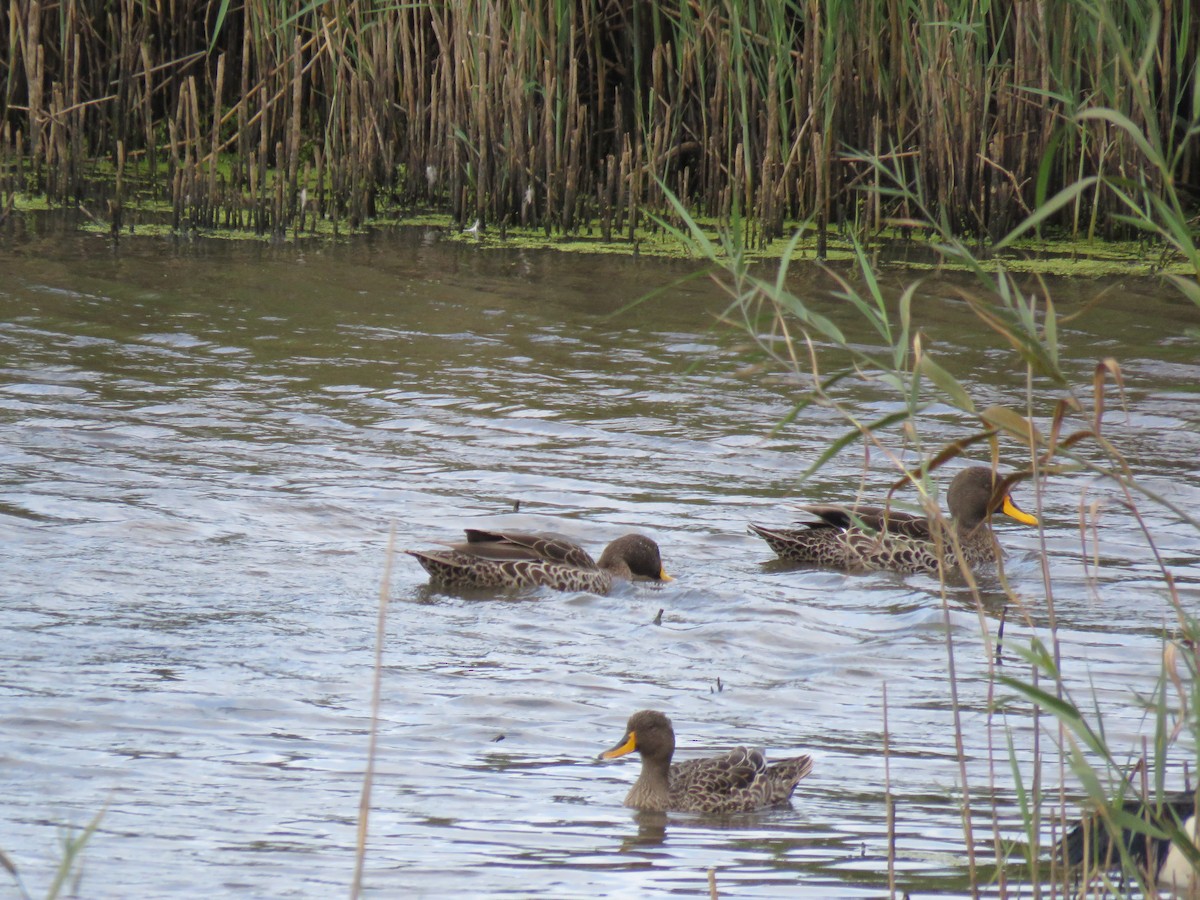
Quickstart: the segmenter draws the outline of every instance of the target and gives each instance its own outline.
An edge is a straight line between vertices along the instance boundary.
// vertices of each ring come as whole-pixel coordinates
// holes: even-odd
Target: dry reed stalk
[[[10,9],[10,21],[20,41],[21,57],[24,62],[27,91],[27,103],[29,154],[31,165],[37,169],[41,156],[42,102],[44,63],[44,53],[41,41],[41,0],[29,0],[24,17],[20,15],[22,7],[17,0],[13,0]]]
[[[627,147],[629,163],[628,174],[627,201],[628,207],[626,212],[629,243],[633,243],[636,239],[638,223],[638,200],[641,190],[641,178],[642,166],[634,161],[641,158],[640,146]]]
[[[250,160],[251,150],[249,124],[248,120],[250,103],[254,94],[251,88],[251,71],[250,67],[252,51],[252,28],[244,27],[242,34],[240,61],[240,80],[237,100],[234,112],[236,119],[236,147],[233,183],[239,187],[250,182],[251,166]]]
[[[294,215],[299,193],[298,179],[301,136],[301,111],[303,106],[304,86],[302,78],[303,70],[303,50],[301,36],[298,31],[293,37],[292,62],[292,79],[290,129],[287,150],[287,186],[289,198],[288,208],[290,214]]]
[[[895,800],[891,791],[890,770],[890,732],[888,720],[887,682],[882,682],[883,731],[883,747],[885,790],[885,822],[888,841],[887,846],[887,855],[889,896],[894,900],[896,893],[896,874],[895,869],[896,849]]]
[[[183,222],[183,161],[180,154],[182,143],[180,136],[180,121],[183,109],[182,97],[179,97],[176,104],[176,114],[168,119],[168,135],[169,173],[172,195],[172,227],[176,230],[181,229]]]
[[[217,203],[217,189],[218,147],[220,140],[220,125],[219,118],[214,115],[209,143],[209,153],[207,158],[208,176],[206,191],[207,197],[208,214],[206,218],[206,224],[212,226],[216,225],[219,212],[219,207]],[[218,55],[214,90],[217,97],[221,96],[224,81],[225,69],[225,54]]]
[[[81,37],[75,29],[77,28],[75,3],[71,3],[66,10],[66,27],[73,36],[68,45],[68,54],[67,67],[71,73],[70,80],[71,92],[69,100],[68,138],[70,145],[68,156],[71,168],[71,182],[70,191],[74,196],[82,198],[84,192],[83,171],[85,164],[83,123],[84,119],[84,111],[82,103],[80,74],[81,58]]]
[[[51,202],[65,203],[63,192],[63,172],[61,147],[62,141],[62,124],[60,120],[60,111],[62,107],[61,89],[57,84],[52,86],[46,119],[49,124],[45,153],[47,196]]]
[[[255,232],[261,235],[265,233],[268,226],[266,212],[266,203],[268,144],[270,132],[269,112],[270,108],[268,86],[261,81],[257,92],[259,97],[258,140],[257,159],[252,153],[251,158],[257,162],[257,170],[251,177],[251,196],[255,209]]]
[[[385,566],[380,588],[372,682],[370,721],[366,762],[360,799],[356,841],[355,865],[351,888],[351,899],[355,900],[362,892],[370,808],[370,799],[374,776],[377,751],[379,716],[381,704],[383,647],[386,635],[386,616],[389,599],[391,576],[395,550],[395,526],[390,530],[385,559]]]
[[[372,5],[340,1],[304,7],[286,17],[264,0],[229,5],[217,34],[207,33],[209,0],[175,0],[168,7],[118,0],[97,17],[80,0],[10,2],[6,7],[9,42],[0,119],[23,128],[25,165],[37,190],[51,177],[58,198],[81,191],[88,157],[110,156],[121,139],[131,161],[145,159],[152,186],[158,177],[158,144],[173,117],[196,162],[231,151],[231,178],[194,182],[186,195],[191,219],[210,222],[249,181],[252,150],[263,190],[271,168],[285,173],[288,217],[295,213],[306,146],[321,149],[330,188],[323,214],[369,215],[378,190],[394,190],[403,200],[439,203],[459,220],[516,221],[573,232],[602,211],[615,171],[621,194],[608,201],[611,232],[625,232],[635,210],[665,211],[660,183],[683,195],[692,208],[727,220],[734,206],[751,215],[761,240],[776,236],[788,218],[815,217],[823,230],[855,216],[863,168],[838,161],[845,149],[904,159],[901,175],[927,205],[965,233],[1004,232],[1036,199],[1090,173],[1121,175],[1148,198],[1200,171],[1198,142],[1182,148],[1167,171],[1148,162],[1130,135],[1106,120],[1072,125],[1071,115],[1106,104],[1173,152],[1190,99],[1191,66],[1200,40],[1200,20],[1171,3],[1156,21],[1141,7],[1071,0],[1001,6],[958,0],[803,0],[786,7],[752,5],[740,0],[659,0],[650,4],[533,4],[525,0],[469,0],[460,4]],[[1055,217],[1061,224],[1115,231],[1122,200],[1100,188]],[[865,218],[875,231],[910,202],[875,194]],[[202,157],[195,131],[211,127],[225,142],[207,140]],[[638,151],[623,170],[611,167],[629,146]],[[186,124],[177,117],[182,96],[192,105]]]
[[[122,228],[123,216],[124,172],[126,159],[124,141],[117,141],[115,194],[110,204],[110,234],[114,240],[118,239]]]
[[[777,175],[779,168],[780,118],[778,75],[776,63],[773,59],[769,67],[767,91],[767,132],[760,179],[760,198],[758,208],[758,218],[765,226],[765,238],[781,236],[783,232],[782,216],[777,213],[778,192]]]
[[[598,202],[601,230],[601,237],[604,242],[611,242],[613,227],[613,210],[616,188],[617,166],[615,158],[610,153],[606,158],[604,164],[604,177],[597,187],[599,193]]]
[[[258,234],[262,234],[262,222],[257,200],[260,190],[256,151],[251,150],[248,159],[248,170],[249,176],[248,183],[250,200],[248,213],[250,227]]]
[[[274,194],[271,212],[270,227],[270,233],[275,236],[282,236],[286,231],[287,222],[285,196],[286,180],[277,173],[274,179]],[[276,143],[275,150],[275,159],[284,159],[284,145],[281,141]]]
[[[314,169],[314,179],[316,187],[316,194],[313,212],[313,226],[314,232],[316,227],[316,220],[326,212],[326,197],[325,192],[327,175],[324,165],[324,157],[319,146],[315,146],[314,151],[313,165]]]

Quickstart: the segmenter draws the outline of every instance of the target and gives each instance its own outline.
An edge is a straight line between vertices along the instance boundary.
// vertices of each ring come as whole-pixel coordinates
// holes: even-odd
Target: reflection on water
[[[1153,687],[1172,614],[1145,535],[1104,484],[1073,476],[1050,480],[1040,501],[1045,533],[1000,526],[1020,610],[986,578],[981,613],[965,589],[881,573],[859,576],[781,566],[744,524],[794,518],[789,501],[852,498],[863,467],[850,451],[799,489],[798,477],[845,427],[825,409],[809,408],[775,432],[795,400],[791,382],[750,369],[743,338],[713,325],[724,299],[696,280],[623,312],[630,300],[680,277],[688,265],[443,246],[425,234],[398,234],[333,247],[269,248],[126,241],[117,253],[92,236],[16,242],[0,251],[0,538],[5,546],[0,735],[5,810],[0,842],[36,894],[52,875],[60,824],[82,826],[104,808],[103,824],[86,851],[86,896],[209,894],[326,896],[348,884],[368,726],[376,611],[387,533],[394,523],[401,548],[458,539],[464,526],[559,531],[596,553],[615,536],[636,529],[658,540],[675,583],[620,585],[610,597],[535,591],[486,598],[432,589],[414,560],[396,559],[384,647],[383,700],[367,874],[372,891],[562,896],[704,894],[710,867],[720,888],[745,896],[877,897],[887,887],[886,789],[897,797],[897,871],[901,888],[964,892],[966,865],[945,640],[952,635],[967,776],[977,796],[993,789],[1005,836],[1021,834],[1003,730],[1027,779],[1032,777],[1034,727],[1027,717],[989,718],[991,657],[979,630],[1006,616],[1007,649],[1047,622],[1041,553],[1049,554],[1067,678],[1110,708],[1109,740],[1135,751],[1150,729],[1129,692]],[[1099,353],[1117,355],[1125,371],[1129,415],[1113,414],[1105,429],[1153,489],[1195,508],[1199,369],[1182,330],[1195,325],[1194,309],[1150,293],[1131,304],[1112,302],[1062,328],[1063,354],[1086,389]],[[637,767],[604,767],[593,760],[638,708],[666,709],[680,727],[679,759],[742,743],[765,745],[771,757],[812,752],[816,764],[788,808],[723,821],[639,814],[620,806]],[[914,306],[943,364],[970,386],[977,403],[1021,406],[1025,380],[1008,352],[985,341],[950,283],[928,281]],[[1194,529],[1148,503],[1141,511],[1188,604],[1198,599]],[[931,447],[974,426],[937,406],[922,425]],[[895,399],[863,385],[856,401],[871,419],[895,408]],[[1096,285],[1056,286],[1059,313],[1083,306]],[[1077,521],[1098,500],[1099,545],[1082,550]],[[853,311],[831,299],[826,314],[856,335]],[[796,290],[829,297],[817,276],[797,276]],[[872,459],[871,486],[891,483],[883,459]],[[886,682],[890,759],[881,750]],[[1006,649],[1003,671],[1023,674],[1019,658]],[[990,843],[991,820],[978,821],[975,839]]]
[[[636,811],[633,816],[637,824],[637,836],[627,837],[622,842],[622,849],[627,851],[642,846],[661,845],[665,843],[668,817],[665,813],[646,811]]]

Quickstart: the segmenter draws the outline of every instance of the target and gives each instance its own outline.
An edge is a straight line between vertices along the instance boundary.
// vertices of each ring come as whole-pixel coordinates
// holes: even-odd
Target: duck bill
[[[1034,516],[1025,512],[1015,505],[1010,496],[1006,494],[1003,499],[1002,508],[1002,512],[1014,519],[1026,525],[1038,525],[1040,521]]]
[[[600,754],[600,758],[605,759],[610,759],[623,756],[635,750],[636,748],[636,736],[634,732],[629,732],[620,744]]]
[[[675,580],[675,578],[669,575],[665,572],[665,568],[660,568],[657,578],[659,581],[668,582]]]

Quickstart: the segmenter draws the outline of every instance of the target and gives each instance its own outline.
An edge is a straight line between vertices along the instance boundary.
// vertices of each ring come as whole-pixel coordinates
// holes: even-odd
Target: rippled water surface
[[[1146,535],[1108,487],[1085,476],[1051,477],[1039,498],[1045,531],[1003,525],[1009,580],[1026,609],[1008,608],[995,576],[983,578],[983,606],[925,576],[849,575],[778,565],[745,523],[790,521],[800,498],[851,500],[863,471],[862,452],[852,447],[800,488],[799,476],[846,426],[830,409],[808,408],[776,431],[798,396],[795,382],[755,363],[744,336],[715,324],[724,299],[687,264],[454,247],[418,231],[331,247],[274,248],[126,241],[116,253],[99,237],[18,238],[0,247],[0,783],[0,843],[35,896],[51,882],[63,831],[104,815],[84,854],[82,896],[341,896],[350,883],[369,728],[378,603],[390,528],[402,549],[455,538],[466,525],[561,531],[595,551],[629,529],[658,539],[674,583],[621,585],[609,597],[541,591],[487,599],[431,589],[413,558],[398,556],[387,591],[378,750],[364,883],[377,896],[641,897],[706,894],[710,867],[722,896],[877,897],[887,889],[886,785],[896,797],[897,882],[914,893],[965,892],[968,864],[960,813],[964,771],[973,797],[994,788],[1003,837],[1021,834],[1003,721],[986,713],[993,686],[982,628],[1019,647],[1048,624],[1042,557],[1047,553],[1068,680],[1104,704],[1110,741],[1130,754],[1151,731],[1132,694],[1153,689],[1173,613]],[[1124,368],[1126,410],[1113,393],[1106,431],[1148,486],[1193,510],[1200,502],[1200,379],[1193,310],[1153,282],[1056,284],[1060,313],[1074,312],[1107,289],[1102,305],[1061,327],[1062,354],[1085,394],[1098,359],[1115,356]],[[747,742],[816,759],[791,808],[726,819],[639,816],[621,806],[637,761],[597,762],[634,710],[664,709],[675,720],[680,758]],[[966,383],[977,404],[1024,405],[1025,375],[1006,346],[982,333],[952,281],[928,280],[913,307],[941,361]],[[1196,531],[1147,501],[1140,511],[1189,608],[1200,599]],[[872,340],[823,280],[797,275],[793,285],[860,341]],[[898,408],[885,392],[847,381],[840,396],[868,422]],[[937,406],[922,425],[929,447],[968,434],[975,422]],[[1035,727],[1022,708],[1007,719],[1022,777],[1032,779]],[[1099,502],[1099,547],[1080,543],[1080,506]],[[893,471],[878,450],[869,462],[868,486],[885,490]],[[989,857],[992,803],[977,805],[975,838]],[[1058,388],[1034,384],[1044,428]],[[1043,732],[1047,784],[1063,778]],[[623,309],[650,289],[671,285],[651,302]],[[965,762],[955,754],[955,692]],[[883,763],[885,685],[890,761]],[[1028,675],[1010,651],[1005,671]]]

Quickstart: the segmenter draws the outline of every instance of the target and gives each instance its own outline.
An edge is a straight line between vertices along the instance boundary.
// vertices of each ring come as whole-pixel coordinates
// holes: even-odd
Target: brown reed
[[[468,0],[454,4],[397,4],[344,0],[290,7],[259,0],[179,0],[169,5],[120,0],[101,11],[83,0],[11,0],[0,12],[10,52],[0,60],[3,174],[23,189],[64,205],[87,194],[113,200],[110,173],[123,146],[127,189],[171,200],[177,227],[244,223],[265,234],[300,227],[302,190],[312,216],[356,226],[372,217],[380,202],[442,210],[459,222],[536,227],[551,235],[598,227],[603,236],[635,235],[648,213],[670,215],[662,188],[682,197],[695,214],[728,221],[735,208],[748,215],[759,243],[781,235],[787,222],[812,219],[822,240],[834,227],[867,239],[893,220],[906,220],[913,194],[957,234],[997,238],[1049,195],[1091,174],[1118,180],[1133,197],[1154,198],[1169,184],[1189,185],[1200,177],[1200,146],[1186,134],[1197,122],[1194,61],[1200,49],[1200,21],[1187,4],[1053,0],[1036,4],[980,4],[971,0],[789,0],[767,5],[744,0],[553,0]],[[1126,200],[1100,189],[1081,193],[1045,221],[1079,233],[1114,235],[1128,230]],[[865,156],[890,160],[907,191],[891,198],[881,187]],[[1165,160],[1147,159],[1137,133],[1169,151]],[[1100,106],[1124,118],[1085,115]]]

